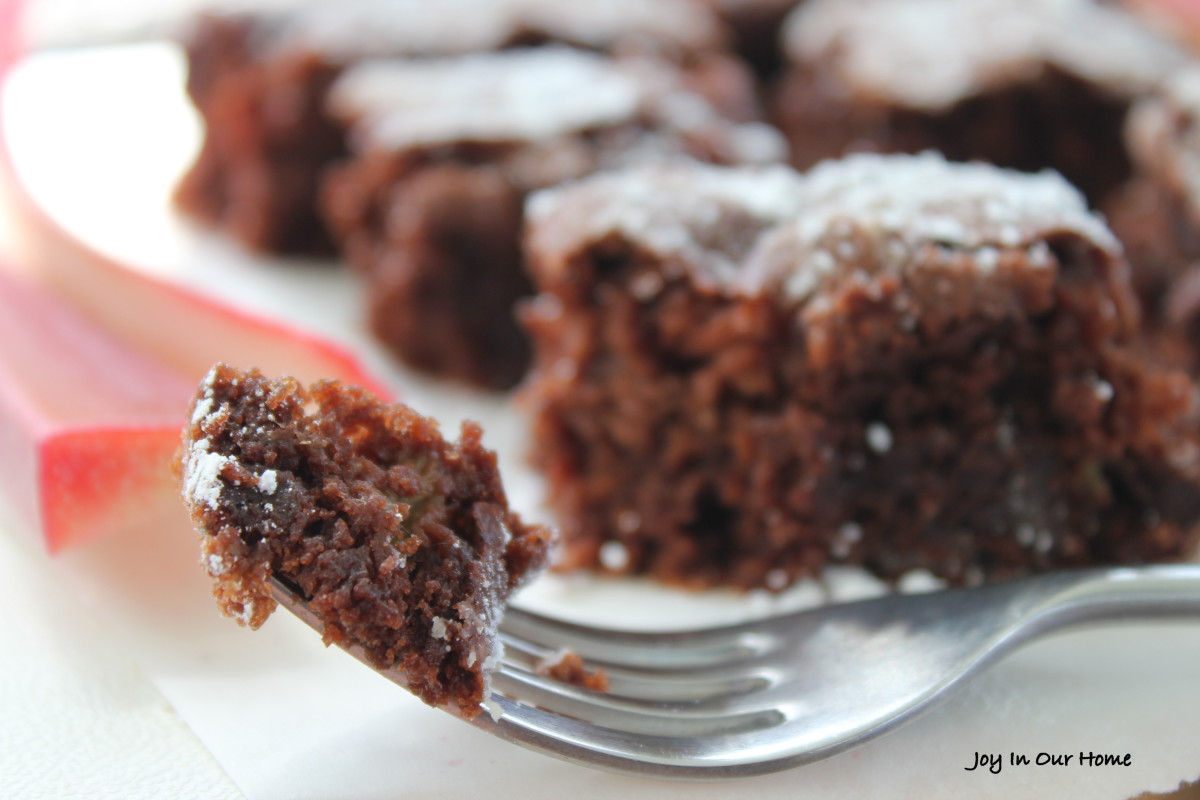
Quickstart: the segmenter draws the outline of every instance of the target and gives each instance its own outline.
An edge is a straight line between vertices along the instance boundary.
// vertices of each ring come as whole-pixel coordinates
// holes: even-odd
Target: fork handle
[[[1200,616],[1200,565],[1170,565],[1094,570],[1050,576],[1045,579],[1046,592],[1041,603],[1030,609],[1033,627],[1042,632],[1061,627],[1089,622],[1158,619]]]

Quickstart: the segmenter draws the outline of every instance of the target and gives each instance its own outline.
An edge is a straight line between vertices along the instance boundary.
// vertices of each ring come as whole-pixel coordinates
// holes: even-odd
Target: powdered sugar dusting
[[[199,423],[207,417],[211,413],[213,404],[212,390],[210,386],[206,393],[196,401],[190,421],[194,425]]]
[[[225,574],[229,571],[229,566],[222,554],[215,552],[211,552],[206,555],[205,562],[206,569],[211,576],[215,577],[219,577]]]
[[[1088,0],[811,0],[789,16],[784,33],[785,50],[795,63],[821,64],[834,72],[846,86],[869,97],[915,108],[942,109],[983,90],[1039,78],[1047,64],[1117,94],[1134,98],[1188,60],[1184,50],[1140,24],[1132,15],[1116,7]]]
[[[687,0],[606,0],[602,2],[564,2],[560,0],[505,0],[513,6],[516,24],[528,30],[542,31],[565,42],[599,49],[652,50],[670,55],[716,47],[722,43],[724,35],[715,18],[701,7]]]
[[[527,206],[534,252],[549,255],[580,244],[578,237],[594,242],[616,234],[660,255],[682,257],[669,259],[669,264],[688,264],[720,282],[729,282],[736,275],[741,257],[757,233],[799,213],[805,197],[802,178],[790,168],[777,166],[731,169],[679,161],[598,175],[585,181],[533,194]],[[735,241],[714,239],[710,234],[713,227],[735,215],[748,235]],[[565,263],[552,258],[538,260],[535,270]]]
[[[362,120],[356,129],[380,146],[401,147],[462,140],[503,141],[549,138],[564,132],[616,124],[634,115],[640,98],[637,85],[600,56],[559,48],[543,49],[476,55],[451,60],[367,62],[350,69],[331,91],[330,105],[339,115]]]
[[[246,626],[251,626],[252,622],[255,618],[257,609],[257,601],[253,598],[249,598],[244,601],[239,611],[235,614],[235,618],[239,624]]]
[[[258,490],[265,494],[272,494],[278,489],[278,479],[276,470],[268,469],[259,475],[256,485]]]
[[[726,119],[711,102],[694,91],[680,70],[660,60],[630,57],[614,60],[585,51],[556,46],[423,61],[385,60],[367,61],[347,69],[329,92],[329,111],[348,125],[354,150],[399,150],[476,142],[524,145],[501,158],[511,172],[526,176],[516,182],[532,187],[550,185],[601,169],[657,160],[695,150],[708,159],[737,163],[774,163],[786,157],[786,146],[778,131],[758,123],[739,124]],[[584,140],[579,134],[607,131],[607,138]]]
[[[199,439],[193,443],[185,455],[184,468],[184,498],[191,504],[205,506],[212,509],[218,509],[223,485],[221,477],[226,467],[233,463],[233,459],[220,453],[210,452],[210,442],[206,439]]]
[[[805,212],[764,235],[748,259],[742,285],[749,290],[779,279],[790,297],[799,301],[812,294],[826,276],[836,271],[830,264],[830,252],[839,252],[838,242],[854,236],[876,244],[882,268],[897,270],[920,269],[924,263],[908,259],[922,245],[936,245],[953,253],[968,255],[975,269],[983,275],[992,272],[1000,262],[1000,250],[1031,247],[1052,233],[1069,231],[1103,249],[1117,254],[1121,247],[1101,219],[1089,211],[1081,194],[1055,173],[1023,174],[982,164],[953,164],[936,154],[928,153],[912,156],[885,156],[865,154],[820,164],[807,175]],[[1043,268],[1053,262],[1046,261],[1030,265]]]
[[[183,497],[187,503],[216,510],[219,506],[225,485],[230,481],[246,481],[245,469],[234,456],[214,451],[211,439],[202,436],[195,439],[185,451],[183,461]],[[194,405],[189,423],[201,433],[212,425],[222,412],[222,408],[215,403],[214,382],[217,378],[217,371],[214,366],[201,382],[199,395]],[[271,495],[278,491],[279,483],[277,470],[267,469],[254,478],[254,486],[261,493]]]
[[[214,398],[214,382],[217,376],[217,367],[213,366],[207,373],[200,383],[200,393],[194,405],[190,419],[192,425],[202,425],[213,412]]]
[[[547,39],[604,51],[650,50],[674,57],[716,46],[722,42],[722,31],[712,15],[690,0],[607,0],[602,3],[568,3],[557,0],[381,0],[341,0],[337,3],[313,2],[271,25],[266,33],[275,49],[311,49],[337,61],[365,57],[430,57],[500,49],[524,36]]]
[[[571,262],[562,253],[617,235],[663,257],[664,278],[687,271],[692,278],[754,294],[768,283],[781,282],[785,296],[801,301],[816,292],[826,279],[859,258],[859,244],[871,247],[878,268],[899,271],[923,267],[913,255],[931,244],[956,257],[964,256],[981,275],[996,271],[1007,248],[1042,253],[1046,236],[1069,232],[1110,253],[1119,253],[1119,244],[1077,191],[1054,172],[1028,175],[981,164],[951,164],[935,153],[912,156],[859,155],[820,164],[804,177],[786,168],[726,168],[689,164],[649,167],[612,173],[537,194],[528,205],[534,269],[547,279]],[[1049,257],[1030,260],[1032,268],[1049,268],[1055,261]]]
[[[273,48],[280,50],[299,49],[315,51],[330,59],[346,61],[356,58],[385,56],[426,57],[497,48],[509,26],[508,15],[500,3],[481,3],[474,0],[439,0],[435,5],[422,0],[342,0],[336,3],[316,2],[305,5],[292,14],[269,20],[268,32]]]

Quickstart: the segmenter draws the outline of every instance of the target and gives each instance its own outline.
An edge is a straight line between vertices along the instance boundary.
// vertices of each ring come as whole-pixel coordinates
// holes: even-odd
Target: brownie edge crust
[[[500,656],[495,630],[509,594],[546,564],[552,539],[546,528],[525,525],[508,507],[493,453],[482,447],[480,427],[465,422],[458,443],[442,439],[435,422],[400,404],[385,404],[360,389],[325,380],[306,389],[293,379],[271,380],[259,373],[217,364],[200,386],[182,442],[183,496],[201,537],[202,564],[214,581],[214,595],[224,613],[257,629],[276,607],[269,586],[274,576],[298,588],[324,625],[325,643],[360,648],[371,665],[402,672],[410,690],[425,702],[474,718],[488,697],[488,676]]]

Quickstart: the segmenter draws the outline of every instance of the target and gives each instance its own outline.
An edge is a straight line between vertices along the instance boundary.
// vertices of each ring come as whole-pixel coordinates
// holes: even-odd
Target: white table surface
[[[236,800],[244,796],[144,673],[105,620],[70,591],[62,591],[62,573],[45,555],[30,534],[8,518],[0,523],[0,607],[6,610],[0,638],[0,796],[17,800],[88,798],[96,800],[153,800],[190,797],[199,800]]]

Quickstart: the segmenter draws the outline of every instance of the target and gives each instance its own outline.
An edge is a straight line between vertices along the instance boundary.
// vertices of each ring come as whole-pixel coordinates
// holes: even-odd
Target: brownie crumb
[[[597,692],[606,692],[610,688],[607,674],[601,669],[589,670],[581,656],[570,650],[562,650],[538,662],[535,668],[537,674],[565,683]]]
[[[323,624],[325,643],[360,648],[371,665],[399,670],[413,693],[429,704],[475,717],[489,696],[489,677],[502,653],[495,631],[509,595],[545,567],[552,539],[546,528],[526,525],[508,507],[493,453],[482,447],[480,427],[465,422],[458,443],[444,441],[435,422],[400,404],[384,404],[361,389],[326,380],[306,389],[292,379],[272,380],[257,372],[216,365],[199,388],[182,441],[183,495],[201,537],[201,562],[214,581],[214,594],[224,614],[257,629],[275,608],[270,583],[275,577],[298,589]]]

